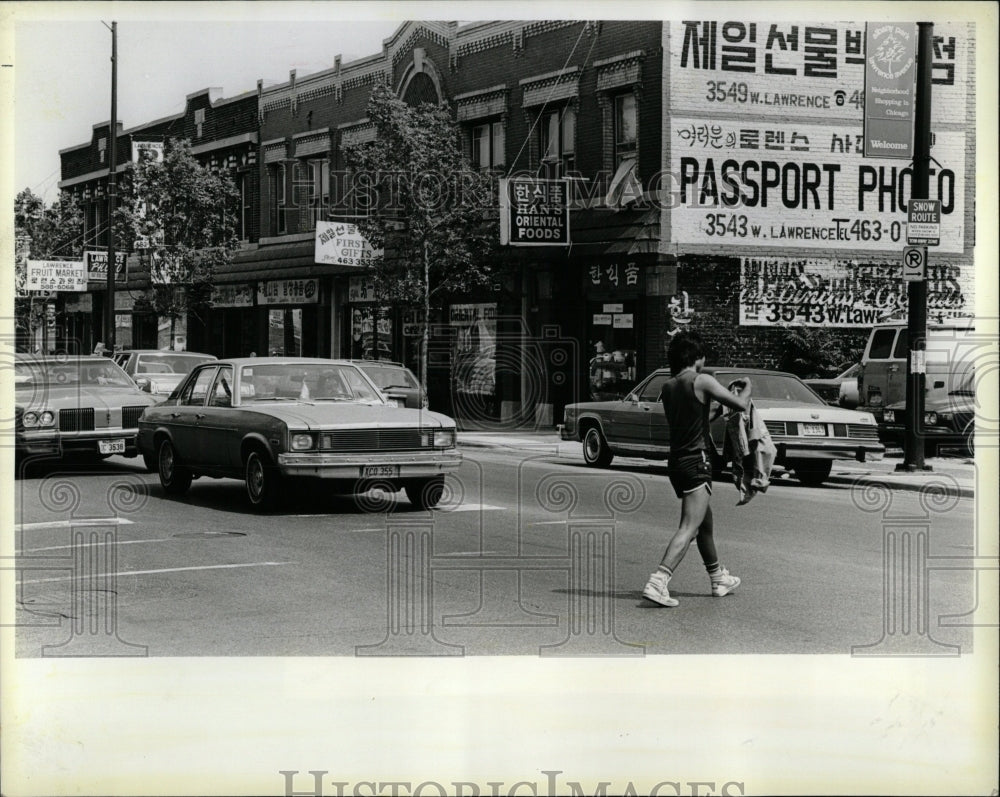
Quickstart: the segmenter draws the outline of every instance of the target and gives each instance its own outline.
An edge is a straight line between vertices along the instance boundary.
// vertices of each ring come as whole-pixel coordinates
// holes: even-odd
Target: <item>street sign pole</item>
[[[909,355],[907,364],[904,460],[896,469],[902,471],[922,471],[931,469],[925,464],[924,440],[922,433],[925,399],[926,306],[927,300],[926,279],[907,281],[908,309],[908,333]],[[918,27],[917,62],[915,108],[914,155],[911,199],[928,199],[931,132],[931,71],[933,36],[933,23],[919,22]]]
[[[109,351],[115,351],[115,287],[116,261],[114,227],[114,216],[116,204],[116,182],[117,154],[116,150],[117,132],[117,22],[112,21],[112,42],[111,117],[109,139],[108,221],[108,247],[105,322],[105,348]]]

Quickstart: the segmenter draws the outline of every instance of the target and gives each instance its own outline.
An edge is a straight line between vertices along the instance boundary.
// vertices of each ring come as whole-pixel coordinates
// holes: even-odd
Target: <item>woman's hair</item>
[[[672,374],[677,374],[683,369],[694,365],[696,361],[704,356],[703,349],[700,338],[692,333],[679,332],[672,338],[668,348],[667,357],[670,370]]]

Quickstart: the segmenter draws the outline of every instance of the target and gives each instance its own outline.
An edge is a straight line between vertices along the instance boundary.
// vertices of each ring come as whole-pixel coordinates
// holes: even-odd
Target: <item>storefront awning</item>
[[[570,220],[571,238],[572,243],[567,252],[568,257],[582,256],[657,254],[660,238],[660,211],[656,208],[615,210],[605,207],[571,210]]]
[[[315,263],[315,243],[311,236],[308,240],[284,244],[265,245],[237,252],[230,263],[216,270],[216,282],[221,283],[248,282],[263,279],[292,279],[346,274],[357,275],[364,273],[363,269],[353,266],[319,264]]]

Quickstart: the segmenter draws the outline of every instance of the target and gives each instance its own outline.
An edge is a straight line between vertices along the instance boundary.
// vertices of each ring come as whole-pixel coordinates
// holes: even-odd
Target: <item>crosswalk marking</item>
[[[125,525],[132,525],[134,521],[119,517],[111,517],[107,518],[87,518],[18,524],[15,525],[15,530],[22,531],[31,531],[44,529],[69,528],[92,526]]]
[[[255,563],[214,565],[195,566],[129,571],[122,571],[112,574],[99,573],[82,575],[78,577],[86,578],[111,576],[118,577],[177,572],[222,569],[229,569],[286,565],[299,564],[296,562],[259,562]],[[46,583],[77,580],[78,576],[72,575],[61,577],[19,580],[18,583],[25,584]]]

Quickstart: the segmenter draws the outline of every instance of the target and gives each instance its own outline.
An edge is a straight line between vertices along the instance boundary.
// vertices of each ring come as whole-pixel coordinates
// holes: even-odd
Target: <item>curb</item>
[[[880,474],[860,473],[856,475],[833,474],[826,480],[827,484],[847,485],[862,484],[882,485],[891,490],[911,492],[923,492],[928,484],[901,480],[892,473]],[[538,450],[550,450],[558,447],[558,442],[554,443],[539,442],[536,446],[522,443],[508,444],[490,441],[459,441],[459,447],[481,449],[498,449],[531,451]],[[949,495],[953,494],[963,498],[975,498],[974,487],[958,484],[947,491]],[[928,476],[942,475],[932,473]]]

